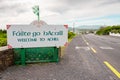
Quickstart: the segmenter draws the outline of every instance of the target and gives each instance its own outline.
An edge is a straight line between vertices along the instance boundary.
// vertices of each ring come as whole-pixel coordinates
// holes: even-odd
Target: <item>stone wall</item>
[[[14,64],[14,59],[13,50],[11,49],[7,49],[3,48],[3,50],[1,46],[0,49],[1,47],[0,52],[0,71],[4,70],[8,67]]]

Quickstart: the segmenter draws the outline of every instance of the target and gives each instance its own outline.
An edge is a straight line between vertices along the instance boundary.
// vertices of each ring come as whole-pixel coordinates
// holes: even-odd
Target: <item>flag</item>
[[[39,6],[35,6],[33,7],[32,7],[34,14],[37,14],[35,15],[39,16]]]

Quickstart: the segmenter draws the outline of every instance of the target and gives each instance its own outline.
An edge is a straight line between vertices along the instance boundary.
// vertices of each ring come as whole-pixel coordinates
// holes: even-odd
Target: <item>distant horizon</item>
[[[101,27],[113,26],[117,26],[115,25],[80,25],[76,27],[73,28],[86,29],[99,29]],[[72,26],[70,26],[68,27],[72,28],[74,27]]]
[[[83,29],[99,29],[100,27],[113,26],[117,26],[115,25],[103,25],[97,24],[99,25],[94,25],[90,24],[92,25],[85,24],[84,25],[80,25],[75,27],[74,28]],[[7,29],[5,28],[1,28],[0,26],[0,29],[5,30]],[[74,26],[70,26],[68,25],[69,28],[73,28],[73,27]],[[21,24],[24,25],[30,25],[28,24]],[[20,25],[19,23],[18,25]],[[52,25],[51,23],[50,25]],[[56,25],[57,25],[57,24],[56,23]],[[63,23],[63,25],[64,25],[64,24]]]

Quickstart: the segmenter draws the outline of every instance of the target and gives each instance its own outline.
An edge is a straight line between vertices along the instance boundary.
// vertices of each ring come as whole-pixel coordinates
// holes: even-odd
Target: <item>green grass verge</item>
[[[65,53],[66,46],[62,46],[61,48],[60,46],[60,58],[64,58],[62,57],[66,54]],[[73,38],[68,39],[68,43],[70,43],[75,36],[76,38],[76,34]]]

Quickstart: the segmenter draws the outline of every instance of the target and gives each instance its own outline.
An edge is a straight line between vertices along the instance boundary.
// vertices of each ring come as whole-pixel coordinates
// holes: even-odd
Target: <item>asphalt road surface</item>
[[[2,72],[1,77],[0,75],[1,80],[120,80],[120,42],[120,38],[116,37],[104,36],[99,36],[91,34],[86,34],[88,35],[80,35],[76,37],[70,42],[65,51],[66,52],[64,57],[63,57],[59,63],[55,63],[37,64],[30,64],[26,66],[13,66]]]
[[[93,48],[93,52],[97,54],[94,55],[97,56],[101,62],[103,62],[111,71],[108,70],[108,71],[113,73],[113,74],[117,76],[118,79],[119,77],[119,80],[120,80],[120,37],[105,36],[99,36],[91,34],[87,34],[89,35],[84,35],[84,37],[86,44]]]

